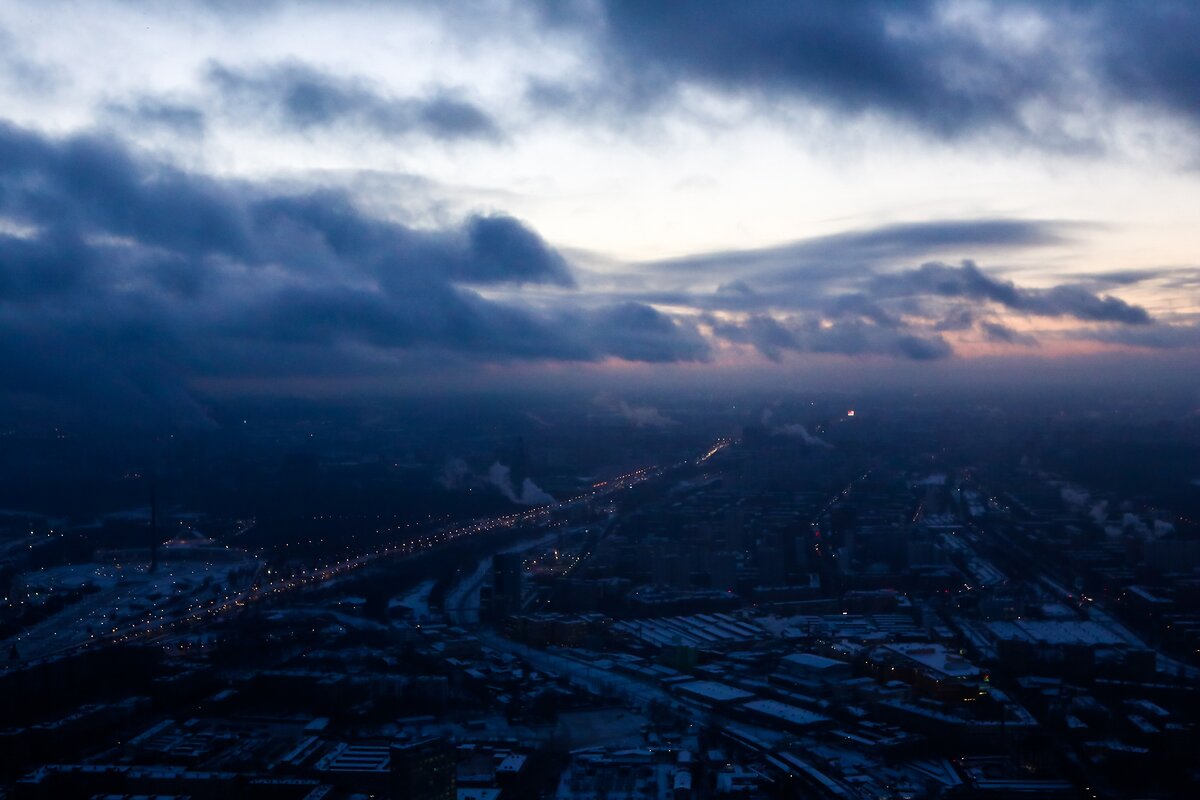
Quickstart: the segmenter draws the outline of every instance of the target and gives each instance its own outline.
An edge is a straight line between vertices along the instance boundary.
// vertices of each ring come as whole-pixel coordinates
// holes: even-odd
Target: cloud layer
[[[1034,290],[988,275],[972,261],[895,268],[896,260],[949,248],[1037,245],[1067,235],[1052,223],[989,220],[899,226],[822,238],[764,250],[704,255],[639,268],[665,284],[726,279],[709,291],[593,291],[580,285],[564,257],[520,221],[500,214],[475,214],[451,226],[425,229],[370,215],[341,192],[279,193],[268,186],[212,179],[145,158],[102,136],[48,137],[8,125],[0,131],[0,359],[4,392],[131,409],[164,408],[200,417],[191,387],[200,379],[261,381],[387,375],[407,353],[443,352],[468,361],[624,361],[659,363],[708,360],[714,340],[751,346],[773,361],[790,352],[885,356],[915,360],[944,359],[955,352],[945,333],[973,329],[987,342],[1030,346],[1036,340],[1004,323],[997,313],[1075,320],[1107,327],[1086,333],[1089,338],[1153,347],[1187,344],[1188,332],[1154,323],[1146,309],[1072,283]]]
[[[1082,130],[1071,119],[1114,104],[1153,110],[1200,124],[1200,92],[1192,78],[1200,67],[1200,8],[1186,0],[1141,4],[1110,0],[1087,3],[1058,2],[964,3],[917,0],[911,2],[818,0],[801,4],[759,0],[657,5],[633,0],[599,0],[576,4],[544,3],[546,24],[579,32],[594,43],[601,72],[593,81],[555,86],[541,80],[533,85],[533,95],[577,108],[587,105],[572,94],[608,98],[629,111],[650,108],[693,86],[754,100],[769,108],[790,102],[844,116],[878,116],[898,121],[938,138],[951,139],[983,132],[1005,132],[1041,146],[1087,148],[1102,138],[1099,131]]]
[[[592,361],[608,358],[657,362],[706,358],[707,345],[692,328],[638,302],[590,303],[570,290],[575,283],[566,260],[523,223],[501,214],[474,215],[453,226],[428,230],[370,216],[343,194],[323,191],[281,195],[264,186],[218,181],[136,156],[112,140],[88,135],[53,140],[21,128],[0,128],[0,357],[3,392],[43,394],[84,404],[111,401],[126,409],[184,400],[192,380],[205,377],[260,379],[388,373],[395,356],[411,350],[443,351],[468,360],[542,359]],[[551,308],[486,298],[486,289],[524,285],[557,288],[558,300]]]
[[[444,88],[435,89],[420,97],[393,97],[364,78],[341,76],[323,72],[298,60],[249,70],[234,68],[217,63],[210,64],[205,77],[208,85],[217,91],[223,106],[235,115],[248,119],[269,118],[283,131],[303,132],[340,127],[365,127],[382,136],[397,137],[418,133],[441,140],[474,139],[494,140],[500,138],[498,126],[485,110]]]
[[[248,10],[229,2],[133,6],[99,1],[77,12],[115,43],[97,57],[72,46],[73,27],[1,9],[0,45],[0,94],[21,124],[0,119],[0,392],[10,403],[54,404],[131,417],[204,420],[202,387],[256,385],[266,391],[360,380],[413,384],[439,369],[471,376],[511,365],[782,361],[796,354],[933,361],[970,351],[1051,351],[1055,342],[1106,349],[1198,349],[1197,267],[1173,265],[1192,232],[1178,202],[1193,187],[1174,161],[1152,155],[1170,137],[1200,164],[1200,6],[1187,2],[962,2],[958,0],[658,3],[596,0],[523,6],[502,1],[463,5],[275,2]],[[1140,224],[1142,247],[1174,236],[1169,258],[1113,265],[1100,245],[1075,256],[1073,247]],[[692,254],[666,260],[604,259],[591,272],[574,267],[563,254],[605,249],[633,227],[644,250],[612,244],[606,252]],[[1090,166],[1120,161],[1112,194],[1132,202],[1078,207],[1096,189]],[[850,157],[869,163],[844,182],[836,167],[842,133],[855,140]],[[671,424],[651,407],[622,406],[615,411],[638,425]],[[988,158],[1002,168],[979,167],[982,188],[947,172]],[[1143,169],[1173,173],[1139,194]],[[859,229],[760,246],[842,225]],[[35,48],[29,21],[55,40]],[[1056,192],[1059,170],[1074,175],[1071,191]],[[1128,236],[1111,260],[1140,252]],[[1032,158],[1007,169],[1013,152]]]
[[[955,265],[933,260],[910,267],[911,261],[946,252],[1028,248],[1067,241],[1075,226],[1043,221],[985,219],[898,225],[828,236],[763,249],[702,254],[641,266],[677,289],[650,291],[641,296],[646,301],[703,309],[702,319],[717,339],[753,347],[772,361],[790,352],[888,356],[916,360],[949,358],[956,350],[945,334],[974,331],[979,342],[1029,347],[1039,343],[1035,336],[1014,329],[1002,319],[1016,316],[1036,325],[1036,319],[1066,319],[1079,324],[1075,335],[1158,347],[1187,338],[1171,326],[1156,322],[1145,308],[1096,290],[1091,279],[1032,289],[990,274],[970,259]],[[1126,285],[1169,275],[1178,278],[1178,271],[1126,276]],[[1125,336],[1120,328],[1151,328],[1155,333]],[[708,291],[683,288],[721,281]]]

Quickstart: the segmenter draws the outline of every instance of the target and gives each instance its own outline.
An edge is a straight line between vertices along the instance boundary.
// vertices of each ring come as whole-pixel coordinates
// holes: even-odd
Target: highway
[[[233,592],[186,608],[177,613],[142,619],[113,627],[105,632],[88,632],[83,626],[73,625],[52,635],[63,645],[37,648],[35,653],[20,654],[18,663],[73,652],[135,641],[151,641],[202,623],[210,622],[236,612],[248,605],[295,591],[324,584],[384,559],[415,555],[463,539],[548,519],[556,513],[580,506],[662,475],[666,470],[657,466],[650,466],[594,484],[584,493],[565,500],[506,515],[478,519],[406,540],[383,545],[340,560],[267,581],[260,581],[240,592]],[[707,452],[705,460],[725,445],[719,443],[718,447]]]

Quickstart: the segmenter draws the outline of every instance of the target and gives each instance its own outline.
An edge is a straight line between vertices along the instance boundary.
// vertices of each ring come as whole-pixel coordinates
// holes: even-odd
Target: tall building
[[[152,574],[157,571],[158,563],[158,552],[160,543],[160,537],[158,528],[156,480],[152,477],[150,489],[151,495],[150,540],[151,561],[149,570]]]
[[[761,545],[756,549],[755,558],[759,573],[759,586],[780,586],[786,582],[785,559],[783,550],[777,547],[765,545]]]
[[[492,578],[491,609],[493,617],[502,619],[521,612],[524,586],[524,571],[522,556],[516,553],[502,553],[496,555],[493,560]]]
[[[709,570],[711,588],[724,591],[731,591],[736,588],[738,576],[738,552],[730,550],[717,551],[710,559]]]
[[[393,742],[390,749],[390,766],[393,797],[409,800],[456,800],[456,751],[452,742],[444,737],[436,736],[418,740]]]

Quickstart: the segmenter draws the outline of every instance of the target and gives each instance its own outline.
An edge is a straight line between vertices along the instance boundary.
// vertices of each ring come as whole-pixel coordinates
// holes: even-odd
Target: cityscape
[[[1048,397],[1046,410],[1021,414],[957,399],[800,395],[725,403],[690,401],[658,413],[673,424],[640,429],[618,410],[584,404],[585,414],[502,412],[489,435],[460,441],[433,481],[441,493],[487,495],[492,511],[468,518],[379,522],[362,495],[420,480],[406,430],[383,432],[370,452],[289,454],[299,421],[247,435],[240,473],[299,499],[312,484],[348,492],[341,507],[300,520],[298,507],[251,518],[185,511],[178,501],[205,461],[174,458],[152,478],[125,471],[116,482],[144,488],[149,506],[81,524],[28,515],[5,545],[4,771],[12,798],[135,797],[717,798],[722,797],[1185,797],[1195,785],[1200,653],[1200,539],[1194,483],[1168,508],[1169,482],[1148,493],[1094,474],[1092,459],[1123,451],[1129,463],[1173,445],[1193,459],[1200,442],[1200,420],[1163,407],[1105,401],[1085,423],[1049,411],[1086,401]],[[517,507],[515,485],[533,486],[541,502]],[[356,531],[349,543],[321,538],[327,530]],[[211,457],[228,464],[227,443],[210,442]],[[295,553],[283,530],[313,542]]]
[[[1200,1],[1168,0],[0,0],[0,800],[1195,800],[1200,797]]]

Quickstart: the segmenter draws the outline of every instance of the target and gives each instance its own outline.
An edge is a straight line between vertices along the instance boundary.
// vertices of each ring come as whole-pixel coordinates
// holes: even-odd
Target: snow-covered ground
[[[479,562],[474,572],[454,585],[445,597],[443,607],[451,622],[458,624],[476,624],[479,620],[479,591],[492,567],[492,558],[488,557]]]
[[[479,620],[479,590],[486,580],[492,565],[492,557],[487,557],[479,562],[471,574],[459,580],[446,594],[443,606],[445,612],[454,624],[477,624]],[[550,533],[534,539],[522,540],[497,552],[501,553],[521,553],[551,543],[557,539],[558,533]]]
[[[118,634],[141,623],[163,618],[231,592],[234,573],[253,575],[259,565],[255,559],[233,556],[223,550],[212,559],[167,561],[151,572],[148,564],[107,564],[93,563],[61,566],[32,571],[21,576],[14,587],[13,599],[23,598],[24,602],[39,603],[55,593],[87,589],[82,599],[12,637],[7,643],[15,644],[20,657],[27,659],[49,655],[103,636]]]
[[[429,601],[429,596],[437,581],[431,579],[422,582],[403,595],[392,598],[388,605],[389,610],[399,608],[407,608],[415,621],[422,622],[430,618]]]

